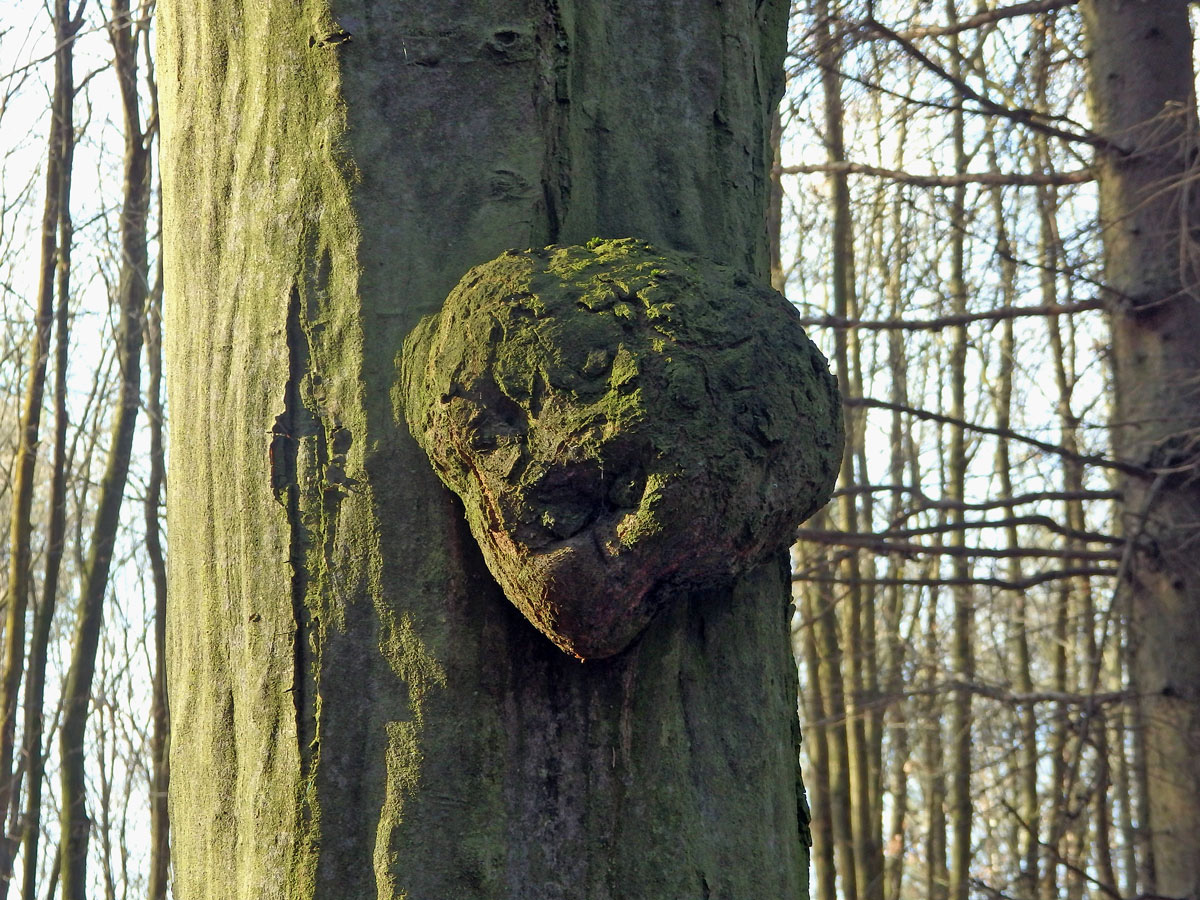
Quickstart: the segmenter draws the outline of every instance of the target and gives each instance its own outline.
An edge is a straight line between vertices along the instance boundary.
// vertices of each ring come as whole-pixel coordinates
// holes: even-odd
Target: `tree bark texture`
[[[159,32],[166,254],[165,336],[172,422],[168,499],[171,560],[168,622],[174,889],[181,900],[204,898],[803,898],[808,890],[797,767],[796,682],[788,641],[786,560],[760,567],[731,589],[696,591],[666,611],[630,649],[609,660],[580,664],[554,647],[508,605],[483,565],[458,508],[408,434],[395,398],[396,354],[420,317],[435,312],[465,270],[508,249],[631,235],[768,276],[766,215],[769,114],[781,88],[786,3],[419,2],[399,4],[211,0],[160,4]]]
[[[1200,506],[1196,436],[1200,427],[1200,318],[1196,313],[1196,229],[1200,221],[1195,200],[1197,134],[1188,3],[1182,0],[1142,3],[1129,0],[1084,0],[1081,6],[1090,46],[1090,88],[1095,128],[1110,144],[1098,153],[1101,215],[1105,245],[1105,273],[1112,324],[1115,391],[1114,437],[1120,456],[1154,471],[1153,477],[1125,479],[1125,530],[1136,545],[1121,585],[1130,603],[1132,673],[1144,713],[1150,839],[1156,883],[1141,886],[1144,893],[1183,898],[1200,898],[1200,661],[1200,570],[1195,545]]]

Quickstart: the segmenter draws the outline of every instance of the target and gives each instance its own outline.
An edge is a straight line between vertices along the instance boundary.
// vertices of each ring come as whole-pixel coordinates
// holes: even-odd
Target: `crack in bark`
[[[294,624],[293,641],[293,677],[291,691],[295,711],[298,752],[306,782],[315,761],[315,686],[313,682],[310,640],[312,621],[306,601],[310,582],[307,559],[310,536],[303,522],[299,474],[301,441],[315,432],[312,412],[304,404],[300,386],[308,370],[309,354],[308,342],[301,323],[299,288],[293,284],[287,308],[286,343],[288,354],[288,375],[284,391],[284,411],[276,418],[271,445],[271,480],[276,497],[285,508],[289,525],[289,563],[292,568],[291,599]]]
[[[546,0],[544,17],[538,27],[536,39],[541,70],[535,99],[545,139],[542,172],[542,189],[546,215],[548,243],[558,243],[563,223],[566,218],[571,189],[571,161],[568,118],[570,98],[569,69],[570,47],[558,0]]]

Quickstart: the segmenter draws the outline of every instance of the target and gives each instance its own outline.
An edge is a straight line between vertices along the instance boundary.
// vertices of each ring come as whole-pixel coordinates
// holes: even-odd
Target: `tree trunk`
[[[162,278],[160,257],[159,274],[149,295],[145,320],[146,352],[149,381],[146,393],[146,410],[150,434],[149,469],[144,507],[145,523],[145,544],[150,563],[154,593],[153,644],[154,664],[151,703],[152,733],[150,743],[150,870],[147,889],[148,900],[166,900],[169,880],[170,847],[167,796],[170,777],[169,762],[170,729],[166,677],[166,637],[167,571],[161,536],[161,492],[165,473],[164,412],[161,400],[162,360],[161,310],[162,306]]]
[[[932,694],[923,704],[922,714],[927,724],[922,742],[922,761],[925,769],[922,787],[927,825],[927,849],[924,884],[924,894],[932,900],[949,900],[949,874],[947,852],[948,837],[946,808],[947,792],[945,737],[942,722],[945,712],[936,695]],[[938,613],[940,594],[938,587],[930,586],[926,616],[925,641],[925,658],[940,659],[944,652]],[[934,576],[936,563],[932,561],[925,563],[930,577]],[[938,516],[938,526],[945,526],[945,512]]]
[[[1012,777],[1017,784],[1015,830],[1009,853],[1016,862],[1015,897],[1035,898],[1038,879],[1038,857],[1040,826],[1037,777],[1038,753],[1036,712],[1030,703],[1015,709],[1016,731],[1020,736]],[[1033,692],[1030,639],[1030,605],[1025,591],[1014,591],[1010,599],[1014,614],[1008,644],[1013,683],[1018,691],[1028,694]],[[996,402],[996,425],[998,430],[1009,432],[1012,424],[1015,350],[1016,345],[1013,321],[1002,322],[999,344]],[[1001,283],[1005,304],[1014,305],[1017,291],[1017,273],[1005,219],[1002,192],[996,189],[990,192],[1001,264]],[[1012,499],[1015,495],[1012,475],[1013,469],[1009,441],[997,441],[995,464],[999,488],[998,499]],[[1020,536],[1015,522],[1004,527],[1004,545],[1012,550],[1020,547]],[[1022,577],[1021,559],[1015,556],[1006,562],[1005,576],[1016,584]],[[1019,507],[1010,505],[1004,508],[1008,518],[1019,516]],[[993,169],[998,168],[993,157]]]
[[[796,676],[787,634],[787,568],[782,556],[727,589],[697,590],[667,609],[624,654],[583,665],[555,648],[510,607],[485,569],[456,502],[439,483],[393,407],[396,353],[421,316],[434,312],[465,270],[508,249],[631,235],[768,275],[766,215],[769,113],[780,89],[787,6],[777,2],[615,4],[418,2],[394,5],[211,1],[161,3],[159,26],[167,287],[165,327],[172,425],[168,498],[171,553],[168,636],[175,897],[196,898],[804,897],[807,881],[797,774]]]
[[[896,581],[885,588],[882,615],[885,633],[883,645],[883,695],[885,699],[891,758],[888,772],[890,803],[885,859],[884,900],[900,900],[905,880],[905,868],[911,851],[908,836],[910,811],[909,774],[913,766],[910,727],[913,705],[905,696],[906,666],[910,648],[906,639],[906,598],[911,602],[909,615],[916,616],[920,608],[920,591],[905,591],[898,582],[905,574],[905,561],[899,553],[888,554],[887,578]],[[889,482],[894,485],[903,484],[913,432],[898,409],[911,405],[908,393],[908,349],[898,329],[887,334],[887,365],[889,400],[896,407],[889,419]],[[905,260],[912,246],[904,225],[906,202],[901,192],[886,195],[888,225],[885,232],[890,235],[890,242],[880,259]],[[889,319],[899,319],[907,300],[902,265],[889,265],[883,287]],[[909,131],[908,116],[902,116],[889,136],[894,142],[894,167],[903,170]],[[899,490],[891,493],[887,522],[900,522],[906,510],[904,496]]]
[[[824,743],[823,758],[813,760],[815,773],[825,796],[816,808],[829,814],[828,825],[820,821],[818,835],[832,838],[834,864],[825,867],[824,860],[819,862],[818,873],[824,875],[823,868],[835,880],[840,877],[840,896],[853,900],[860,897],[853,839],[850,759],[842,661],[844,656],[838,631],[838,585],[822,591],[818,583],[801,586],[809,595],[805,603],[813,639],[816,662],[814,689],[819,696],[822,715],[818,735]],[[811,561],[803,570],[835,575],[839,570],[837,562]],[[823,895],[829,889],[826,883],[823,879],[819,887]],[[818,852],[825,853],[824,845]]]
[[[772,288],[786,295],[786,275],[782,264],[781,245],[783,207],[783,190],[780,168],[781,164],[782,120],[780,109],[776,106],[771,116],[769,139],[770,145],[770,169],[767,212],[768,245],[770,281]]]
[[[1200,673],[1200,574],[1195,547],[1200,501],[1196,436],[1200,423],[1200,321],[1195,312],[1197,206],[1193,198],[1197,133],[1188,2],[1165,0],[1152,4],[1115,0],[1086,0],[1081,4],[1090,50],[1090,89],[1095,130],[1110,142],[1099,150],[1100,211],[1105,247],[1105,278],[1112,325],[1115,392],[1114,439],[1120,456],[1154,472],[1147,478],[1128,477],[1123,487],[1126,531],[1135,546],[1121,585],[1131,603],[1132,663],[1145,717],[1151,841],[1157,883],[1142,890],[1170,897],[1200,897]]]
[[[75,140],[72,111],[74,95],[73,39],[80,23],[72,20],[66,0],[57,0],[52,13],[56,50],[54,56],[55,73],[45,171],[46,185],[40,236],[39,280],[33,339],[30,348],[29,367],[16,456],[13,466],[8,585],[4,601],[3,660],[0,675],[0,823],[8,823],[10,809],[19,808],[19,778],[14,768],[17,712],[25,660],[26,613],[32,589],[31,574],[32,507],[49,348],[54,323],[56,274],[60,261],[69,261],[70,248],[59,244],[60,237],[70,241],[69,227],[61,227],[69,218],[70,180]],[[0,898],[7,897],[17,845],[4,824],[0,829]]]
[[[57,0],[55,9],[56,35],[60,43],[58,53],[67,56],[63,76],[69,87],[54,112],[62,132],[61,189],[57,223],[58,239],[56,275],[54,412],[55,424],[49,499],[50,515],[46,540],[46,556],[42,593],[33,615],[23,693],[24,710],[22,748],[27,772],[24,811],[21,821],[22,900],[36,900],[40,840],[42,827],[42,800],[45,783],[44,706],[49,643],[58,599],[62,557],[65,549],[67,492],[66,487],[68,415],[67,395],[70,340],[69,319],[73,225],[70,209],[70,184],[73,165],[74,131],[72,104],[74,93],[72,68],[73,36],[82,24],[83,4],[77,7],[75,18],[71,19],[67,0]]]
[[[817,638],[819,630],[827,627],[818,620],[828,615],[823,608],[826,604],[815,584],[801,582],[794,585],[803,624],[803,639],[800,647],[808,683],[804,692],[807,729],[804,737],[809,763],[805,782],[809,787],[813,820],[812,831],[812,856],[815,896],[819,900],[838,900],[836,859],[837,839],[834,826],[838,819],[833,803],[835,799],[831,769],[831,723],[822,685],[822,660]],[[824,561],[806,557],[798,547],[795,551],[796,570],[807,571],[817,567],[824,569]]]
[[[124,122],[123,196],[120,221],[121,266],[115,306],[119,387],[104,475],[99,487],[94,523],[77,608],[70,662],[63,688],[64,711],[60,735],[61,785],[61,879],[63,900],[86,900],[89,888],[87,876],[88,846],[91,825],[86,802],[86,729],[109,575],[130,462],[136,418],[140,402],[142,321],[148,281],[147,220],[150,191],[150,154],[141,125],[137,81],[136,39],[128,0],[113,0],[110,33]]]
[[[949,900],[968,900],[970,893],[973,812],[972,784],[973,698],[970,691],[964,688],[954,691],[950,712],[951,754],[948,801],[951,836],[949,866]],[[974,681],[974,590],[968,583],[971,576],[971,560],[963,551],[951,560],[953,579],[953,622],[950,663],[956,677],[966,685]],[[952,229],[948,250],[950,275],[948,287],[950,314],[962,316],[967,313],[966,255],[967,213],[965,184],[953,187],[949,202],[949,217]],[[947,540],[948,545],[961,551],[966,547],[964,526],[968,456],[965,428],[953,425],[950,431],[945,492],[952,505],[947,516],[952,529]],[[950,416],[961,422],[967,419],[966,398],[968,336],[965,324],[951,328],[947,376],[950,384]],[[962,101],[957,99],[950,114],[956,173],[967,172],[969,162],[965,134],[965,116]],[[952,77],[962,80],[966,67],[957,34],[949,38]],[[946,0],[948,19],[955,21],[955,8],[952,0]]]
[[[846,665],[841,665],[842,652],[830,656],[844,681],[845,713],[844,729],[847,752],[848,801],[854,880],[850,881],[848,866],[841,866],[847,897],[883,900],[883,867],[879,835],[873,816],[872,789],[878,775],[877,767],[872,772],[867,726],[867,667],[863,620],[874,612],[868,594],[870,588],[863,584],[859,554],[848,552],[837,570],[845,580],[845,594],[838,606]],[[833,212],[829,291],[833,315],[843,319],[856,317],[853,226],[847,177],[844,173],[828,176]],[[835,27],[835,13],[829,0],[824,0],[815,7],[818,23],[818,59],[822,74],[826,150],[830,163],[846,161],[839,65],[842,54],[841,38]],[[861,396],[861,370],[846,329],[835,332],[836,371],[843,385],[855,396]],[[845,417],[846,440],[838,483],[844,489],[855,484],[855,460],[863,430],[862,412],[847,409]],[[846,491],[838,501],[837,527],[849,535],[859,531],[856,496]]]

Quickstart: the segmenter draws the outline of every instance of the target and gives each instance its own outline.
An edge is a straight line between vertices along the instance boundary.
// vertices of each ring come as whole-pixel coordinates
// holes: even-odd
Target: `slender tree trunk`
[[[1156,473],[1146,478],[1128,478],[1123,486],[1126,532],[1137,544],[1121,587],[1131,597],[1132,663],[1144,713],[1149,795],[1149,819],[1156,883],[1142,889],[1170,897],[1200,898],[1200,659],[1200,568],[1195,550],[1200,504],[1196,435],[1200,428],[1200,319],[1196,315],[1195,231],[1198,222],[1194,180],[1197,138],[1189,4],[1183,0],[1146,4],[1117,0],[1084,0],[1081,5],[1090,51],[1090,90],[1095,130],[1109,141],[1097,154],[1107,293],[1112,326],[1115,393],[1114,438],[1120,456]]]
[[[159,273],[150,296],[145,324],[148,377],[146,408],[150,434],[150,469],[145,500],[145,537],[147,554],[150,559],[155,602],[153,631],[154,663],[151,710],[152,719],[150,797],[151,822],[148,900],[165,900],[168,886],[170,854],[167,798],[169,783],[169,715],[165,668],[166,634],[167,574],[160,533],[161,493],[165,469],[163,433],[163,409],[161,401],[161,310],[162,286],[160,253]]]
[[[799,582],[797,586],[803,623],[802,654],[807,674],[806,713],[809,724],[804,737],[810,765],[806,778],[812,802],[813,868],[816,900],[838,900],[837,881],[834,797],[830,765],[830,747],[829,732],[833,726],[822,687],[821,654],[816,637],[819,629],[818,617],[828,615],[823,608],[828,602],[820,597],[819,583]],[[797,550],[796,570],[807,574],[813,566],[819,565]]]
[[[1082,882],[1074,866],[1078,865],[1076,836],[1079,825],[1074,808],[1074,788],[1078,773],[1078,753],[1083,748],[1069,739],[1072,711],[1064,704],[1059,706],[1052,744],[1052,781],[1055,800],[1051,814],[1049,848],[1055,857],[1049,862],[1043,895],[1047,899],[1058,896],[1059,886],[1057,873],[1061,862],[1066,862],[1065,873],[1068,896],[1081,890]],[[1073,579],[1063,582],[1059,589],[1060,600],[1055,619],[1054,681],[1056,690],[1065,692],[1072,686],[1068,676],[1076,654],[1078,628],[1077,613],[1085,585]],[[1057,302],[1056,275],[1060,262],[1056,225],[1058,202],[1053,188],[1038,190],[1040,292],[1043,303]],[[1058,392],[1057,410],[1060,423],[1060,439],[1069,450],[1077,452],[1076,434],[1070,408],[1071,385],[1067,375],[1064,344],[1059,317],[1050,315],[1046,320],[1051,363]],[[1063,489],[1068,492],[1082,490],[1082,468],[1071,460],[1063,465]],[[1051,164],[1048,143],[1040,137],[1035,140],[1037,164],[1044,169]],[[1075,512],[1079,505],[1068,500],[1064,502],[1063,519],[1073,528],[1081,528]],[[1068,756],[1075,761],[1068,765]]]
[[[436,898],[803,897],[807,882],[797,775],[796,671],[787,636],[787,567],[782,557],[727,588],[692,592],[667,610],[626,653],[583,665],[559,652],[509,606],[484,568],[458,509],[402,426],[391,397],[402,340],[470,268],[506,249],[633,234],[670,248],[693,250],[768,278],[766,217],[769,113],[780,89],[787,5],[774,2],[620,4],[489,2],[378,4],[163,2],[159,20],[167,290],[164,313],[172,424],[168,500],[171,555],[168,620],[174,888],[178,898]]]
[[[885,628],[884,693],[888,700],[888,724],[890,735],[888,786],[891,797],[887,844],[885,848],[883,896],[888,900],[900,900],[908,845],[906,833],[909,813],[908,773],[910,766],[909,704],[904,698],[904,668],[906,651],[902,628],[905,595],[898,583],[887,587],[884,593],[883,622]],[[897,484],[904,474],[901,444],[902,425],[900,414],[892,416],[892,472]],[[897,554],[890,554],[888,562],[887,577],[899,579],[903,564]],[[893,355],[891,369],[893,375],[900,376],[900,358]],[[902,387],[894,390],[893,397],[904,396]],[[899,510],[900,502],[897,496],[893,513]]]
[[[136,47],[128,0],[113,0],[110,34],[123,109],[125,134],[124,187],[119,233],[122,258],[116,301],[119,389],[105,471],[96,502],[96,514],[77,610],[71,657],[64,687],[64,711],[60,740],[61,775],[62,895],[65,900],[87,900],[87,848],[91,825],[86,806],[85,763],[85,735],[110,567],[130,460],[136,416],[140,402],[141,323],[147,291],[147,215],[150,193],[149,150],[141,127],[137,83]]]
[[[60,842],[57,848],[51,864],[51,868],[47,880],[43,897],[47,900],[52,900],[57,893],[61,869],[61,862],[62,846]]]
[[[785,294],[786,278],[782,263],[782,243],[783,190],[780,170],[781,162],[782,120],[780,111],[777,107],[771,114],[770,132],[771,162],[767,211],[769,266],[771,287]]]
[[[1086,791],[1081,782],[1084,755],[1093,744],[1098,755],[1096,773],[1102,784],[1093,790],[1093,813],[1105,813],[1096,823],[1098,835],[1107,827],[1107,757],[1106,730],[1101,709],[1084,710],[1072,740],[1062,746],[1067,747],[1062,792],[1068,812],[1062,818],[1066,844],[1061,849],[1067,864],[1068,896],[1082,896],[1086,886],[1082,873],[1088,842],[1086,812],[1076,807],[1087,802],[1077,798]],[[1070,630],[1065,632],[1069,657],[1075,667],[1074,687],[1086,695],[1099,689],[1100,663],[1096,629],[1095,601],[1090,578],[1083,576],[1064,583]],[[1049,316],[1046,320],[1052,366],[1058,393],[1059,444],[1072,453],[1079,453],[1078,419],[1071,406],[1077,377],[1072,352],[1073,341],[1064,338],[1061,316]],[[1057,222],[1059,203],[1055,187],[1039,188],[1041,291],[1043,305],[1055,305],[1058,299],[1056,275],[1061,259]],[[1070,499],[1064,501],[1062,518],[1074,534],[1065,538],[1066,550],[1086,549],[1077,535],[1087,530],[1083,503],[1078,499],[1084,488],[1084,469],[1075,459],[1063,461],[1063,490]],[[1105,865],[1105,850],[1097,846],[1100,882],[1112,888],[1111,865]],[[1042,170],[1049,169],[1049,149],[1043,136],[1036,140]]]
[[[925,895],[932,900],[944,900],[948,899],[949,877],[947,858],[947,827],[946,804],[947,799],[944,732],[942,723],[944,711],[939,705],[936,697],[931,694],[925,705],[925,730],[922,746],[925,781],[922,791],[925,799],[928,839],[925,872]],[[937,587],[931,587],[925,630],[925,655],[928,660],[940,660],[945,649],[940,636],[938,609],[940,592]],[[939,525],[945,525],[944,514],[939,516]],[[936,675],[932,675],[930,681],[936,680]]]
[[[848,754],[849,810],[857,895],[865,900],[882,900],[883,881],[878,832],[873,829],[872,783],[866,709],[866,652],[863,623],[866,612],[866,588],[862,583],[858,553],[847,553],[839,569],[845,581],[846,598],[841,606],[842,638],[848,664],[840,667],[845,680],[846,712],[845,726]],[[833,209],[833,241],[831,251],[831,296],[834,315],[846,320],[854,315],[854,250],[849,192],[846,174],[834,174],[829,177]],[[826,144],[830,162],[845,162],[840,76],[838,70],[842,41],[836,30],[833,4],[824,0],[816,6],[819,24],[818,49],[824,95]],[[856,355],[852,356],[848,331],[839,329],[834,338],[837,374],[855,395],[861,395]],[[856,411],[846,410],[846,441],[838,484],[844,488],[854,484],[856,452],[862,432]],[[860,531],[853,493],[845,492],[838,503],[838,527],[849,535]],[[843,866],[843,880],[848,875]]]
[[[818,662],[817,688],[824,713],[822,730],[826,743],[826,764],[824,769],[835,863],[829,870],[840,877],[841,889],[840,896],[852,900],[859,898],[858,869],[856,865],[852,813],[853,803],[851,787],[847,711],[844,688],[842,644],[838,632],[838,617],[836,613],[836,587],[828,591],[814,590],[810,601],[811,625]],[[836,563],[828,567],[829,574],[841,572]]]
[[[971,691],[961,688],[954,693],[950,716],[951,760],[949,786],[950,851],[949,900],[967,900],[969,894],[973,808],[971,782],[973,728]],[[950,563],[958,584],[952,589],[954,611],[951,662],[956,677],[969,684],[974,678],[973,589],[965,583],[970,576],[970,558],[960,551]],[[952,189],[950,204],[951,237],[948,251],[950,270],[950,314],[961,315],[966,313],[966,185],[959,185]],[[952,328],[949,357],[950,416],[960,421],[966,421],[967,331],[965,324]],[[950,439],[946,495],[952,501],[964,502],[967,462],[966,437],[964,428],[955,425],[950,431]],[[968,160],[965,144],[965,119],[960,99],[951,114],[956,173],[966,171]],[[949,522],[953,527],[947,543],[960,550],[965,547],[964,512],[957,504],[949,510]],[[950,37],[951,73],[961,80],[964,70],[957,35]],[[955,10],[953,0],[946,0],[949,19],[954,22]]]
[[[55,426],[51,480],[50,515],[42,596],[34,612],[29,645],[29,658],[24,688],[24,722],[22,744],[27,770],[24,812],[21,823],[22,866],[22,900],[36,900],[39,869],[39,849],[43,809],[42,800],[45,781],[45,689],[50,635],[57,603],[66,528],[66,488],[68,415],[67,404],[67,374],[70,343],[69,316],[70,259],[69,253],[71,226],[68,208],[63,206],[60,219],[60,259],[58,275],[55,347],[55,384],[54,388]]]
[[[1066,796],[1084,789],[1081,784],[1083,759],[1090,746],[1095,750],[1095,786],[1091,787],[1094,833],[1091,841],[1098,881],[1112,890],[1116,889],[1111,860],[1108,805],[1109,787],[1107,728],[1103,708],[1084,708],[1077,730],[1066,789]],[[1078,610],[1073,643],[1080,650],[1073,655],[1081,671],[1076,680],[1082,693],[1093,694],[1100,690],[1102,670],[1101,648],[1098,642],[1095,599],[1090,578],[1083,576],[1073,580],[1072,598]],[[1059,399],[1060,445],[1072,452],[1079,451],[1078,418],[1072,409],[1072,398],[1077,377],[1059,316],[1051,316],[1046,319]],[[1055,273],[1058,268],[1060,241],[1057,232],[1058,201],[1053,187],[1040,190],[1039,204],[1042,220],[1042,301],[1049,306],[1057,301]],[[1077,870],[1084,865],[1088,839],[1079,816],[1072,815],[1074,852],[1068,860],[1074,867],[1069,876],[1079,892],[1084,890],[1084,880]],[[1068,459],[1063,465],[1063,487],[1066,494],[1077,498],[1084,490],[1084,470],[1078,462]],[[1087,530],[1084,506],[1079,499],[1064,500],[1063,519],[1076,536]],[[1086,549],[1078,536],[1066,537],[1066,549]]]
[[[150,745],[151,760],[150,783],[150,870],[147,888],[147,900],[167,900],[170,871],[170,829],[168,808],[170,723],[166,676],[167,571],[161,532],[162,516],[162,494],[166,465],[164,433],[165,415],[162,400],[162,336],[163,260],[160,246],[153,285],[148,296],[144,326],[147,366],[146,410],[149,434],[149,471],[144,507],[146,552],[150,562],[154,595],[153,646],[154,667],[151,703],[152,731]],[[151,135],[156,137],[158,119],[157,86],[148,42],[143,42],[150,106]],[[152,13],[151,6],[142,13],[148,20]],[[157,206],[161,209],[161,192],[159,188]]]
[[[25,659],[26,614],[31,591],[31,563],[32,499],[51,334],[54,321],[56,270],[61,260],[69,264],[69,247],[59,247],[64,208],[70,203],[70,176],[74,144],[72,105],[74,97],[73,38],[80,22],[72,21],[67,0],[57,0],[53,13],[56,54],[50,130],[46,161],[46,191],[43,209],[37,309],[13,479],[10,534],[9,573],[3,640],[3,669],[0,675],[0,822],[7,823],[10,809],[19,805],[14,759],[17,711]],[[0,837],[0,900],[6,897],[11,883],[16,844],[5,828]]]
[[[1054,703],[1053,722],[1049,744],[1050,770],[1050,791],[1044,792],[1049,811],[1046,829],[1045,854],[1046,858],[1040,890],[1041,900],[1059,900],[1059,878],[1060,862],[1064,857],[1063,839],[1069,799],[1065,792],[1066,780],[1065,758],[1070,724],[1068,704],[1062,702]],[[1055,587],[1055,605],[1051,662],[1052,689],[1064,695],[1068,689],[1067,673],[1068,669],[1067,649],[1069,637],[1068,625],[1071,602],[1070,586],[1065,582]]]
[[[911,704],[904,696],[906,645],[903,630],[906,593],[897,582],[885,590],[883,609],[886,655],[883,668],[884,692],[888,700],[888,721],[891,738],[891,769],[889,773],[891,808],[885,859],[884,897],[888,900],[900,900],[908,845],[906,833],[909,809],[910,725]],[[905,476],[906,452],[911,443],[911,433],[906,433],[903,415],[897,410],[909,404],[906,374],[906,352],[903,339],[897,330],[888,335],[888,370],[890,374],[890,400],[898,408],[890,417],[889,475],[892,484],[902,484]],[[903,259],[908,248],[903,223],[903,197],[896,191],[890,207],[891,259]],[[885,287],[890,317],[898,318],[904,305],[902,266],[891,265]],[[906,499],[897,491],[892,494],[889,522],[900,522]],[[900,554],[889,554],[887,572],[888,578],[899,579],[905,570]],[[903,150],[907,133],[907,120],[901,120],[897,141],[897,167],[903,166]]]
[[[1016,798],[1015,839],[1012,843],[1013,857],[1016,861],[1016,896],[1022,900],[1033,900],[1037,891],[1040,823],[1037,774],[1038,755],[1037,718],[1032,704],[1023,704],[1016,708],[1017,730],[1020,736],[1015,763]],[[1029,601],[1024,591],[1014,591],[1011,597],[1013,613],[1009,643],[1011,650],[1010,664],[1016,690],[1027,695],[1033,691],[1032,662],[1029,635],[1030,623]],[[1012,319],[1002,323],[999,349],[999,371],[997,375],[996,428],[1005,431],[1011,430],[1016,343]],[[1001,272],[1003,298],[1006,306],[1016,303],[1016,263],[1009,239],[1001,192],[997,189],[991,194],[998,238],[998,255],[1002,261]],[[1010,447],[1008,441],[1000,439],[997,443],[996,470],[999,482],[998,499],[1014,498]],[[1007,561],[1006,578],[1018,583],[1022,577],[1021,559],[1015,556]],[[1004,529],[1006,547],[1017,548],[1020,543],[1017,525],[1010,522]],[[1008,518],[1014,518],[1018,513],[1016,506],[1007,506]]]
[[[69,202],[74,140],[72,119],[68,106],[66,123],[71,135],[63,139],[62,198],[58,213],[58,249],[56,271],[57,306],[56,311],[54,404],[55,424],[49,504],[50,514],[42,595],[33,615],[24,688],[24,719],[22,745],[27,771],[24,811],[21,826],[23,900],[36,900],[42,815],[42,800],[45,778],[44,732],[44,701],[49,642],[56,607],[66,532],[66,486],[68,417],[67,400],[70,339],[69,314],[73,228]],[[75,20],[66,23],[67,30],[73,34],[82,24],[82,4]],[[60,42],[60,52],[70,53],[74,44],[70,39]],[[69,15],[66,3],[56,6],[56,19],[59,14]]]

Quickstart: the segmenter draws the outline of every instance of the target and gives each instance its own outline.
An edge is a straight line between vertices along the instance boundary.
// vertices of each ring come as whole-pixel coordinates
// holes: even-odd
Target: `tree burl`
[[[787,300],[748,276],[695,256],[660,251],[641,241],[625,239],[506,253],[467,272],[437,315],[424,319],[405,342],[397,403],[442,481],[463,500],[469,525],[490,570],[512,603],[560,648],[581,658],[611,657],[631,643],[675,590],[728,581],[789,543],[796,526],[828,501],[840,465],[844,435],[836,381]]]

